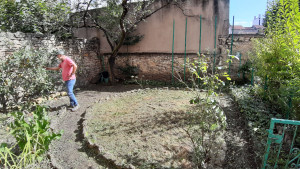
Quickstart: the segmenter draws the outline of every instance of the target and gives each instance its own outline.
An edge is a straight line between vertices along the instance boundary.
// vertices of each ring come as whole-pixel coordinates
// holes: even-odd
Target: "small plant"
[[[0,167],[11,168],[23,168],[30,164],[37,163],[35,162],[40,162],[43,160],[43,156],[48,149],[51,142],[52,141],[61,137],[62,131],[59,133],[55,133],[51,131],[50,126],[50,122],[47,116],[46,108],[39,106],[37,106],[36,110],[31,114],[32,118],[25,119],[25,114],[22,112],[16,112],[12,113],[14,120],[9,126],[11,134],[16,138],[17,144],[10,147],[5,143],[0,144]]]
[[[139,71],[138,67],[129,65],[127,63],[126,67],[119,67],[118,69],[122,71],[122,73],[125,77],[127,79],[131,78],[133,76],[137,76],[139,72]]]
[[[143,79],[144,77],[144,76],[143,74],[139,80],[139,77],[137,76],[131,76],[131,79],[134,84],[138,84],[141,88],[146,88],[144,87],[148,85],[148,80]]]
[[[220,107],[216,97],[218,96],[217,92],[220,88],[226,84],[218,77],[221,75],[225,76],[229,80],[230,80],[229,76],[225,73],[221,74],[215,72],[209,73],[209,67],[208,58],[204,55],[199,55],[198,59],[191,63],[190,64],[189,60],[187,66],[192,74],[191,80],[193,81],[195,88],[194,90],[199,91],[199,85],[197,81],[200,78],[202,85],[202,87],[208,91],[204,95],[199,92],[196,93],[196,97],[190,101],[191,104],[195,104],[195,109],[193,111],[189,112],[190,116],[190,126],[186,131],[193,144],[194,150],[193,162],[197,165],[196,168],[203,168],[209,163],[209,159],[213,156],[217,155],[218,151],[211,150],[215,146],[216,142],[211,140],[218,140],[217,138],[221,135],[224,130],[226,126],[226,117]]]
[[[238,73],[242,73],[242,78],[245,83],[247,81],[246,74],[249,74],[251,72],[252,64],[248,59],[244,64],[242,64],[238,71],[240,72]]]

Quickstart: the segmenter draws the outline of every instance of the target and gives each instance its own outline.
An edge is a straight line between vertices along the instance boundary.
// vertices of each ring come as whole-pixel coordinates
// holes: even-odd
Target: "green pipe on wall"
[[[172,47],[172,82],[174,85],[174,39],[175,25],[175,19],[173,19],[173,32]]]
[[[185,82],[186,70],[186,49],[187,35],[187,19],[186,17],[185,31],[185,45],[184,58],[184,80]]]

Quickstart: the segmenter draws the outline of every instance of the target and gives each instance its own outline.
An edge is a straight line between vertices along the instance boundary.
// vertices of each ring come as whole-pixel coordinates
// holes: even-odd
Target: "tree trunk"
[[[108,60],[110,71],[111,83],[114,84],[115,82],[115,76],[114,69],[115,63],[116,55],[112,54],[109,58]]]
[[[7,111],[7,102],[5,98],[5,95],[3,94],[0,95],[0,100],[2,105],[2,109],[3,113],[5,113],[6,115]]]
[[[113,51],[112,52],[111,56],[109,58],[109,65],[111,73],[111,83],[114,84],[115,82],[115,76],[114,71],[115,61],[119,50],[122,46],[126,35],[126,30],[124,26],[124,20],[128,12],[127,0],[123,0],[121,6],[122,4],[123,12],[121,16],[119,25],[120,25],[121,32],[121,36],[118,43],[115,47]]]

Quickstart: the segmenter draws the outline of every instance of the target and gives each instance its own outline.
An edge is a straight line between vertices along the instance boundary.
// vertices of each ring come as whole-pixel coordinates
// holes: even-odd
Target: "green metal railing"
[[[214,48],[214,52],[213,67],[213,75],[215,72],[215,68],[216,60],[216,56],[217,44],[216,46],[217,40],[217,16],[215,16],[215,33]]]
[[[262,169],[271,168],[292,168],[299,169],[300,167],[300,149],[296,146],[295,145],[295,141],[297,137],[298,129],[299,124],[300,126],[300,121],[280,119],[272,118],[271,120],[270,127],[268,131],[268,136],[266,152],[265,153],[263,162]]]
[[[202,15],[200,15],[200,26],[199,41],[199,58],[201,54],[201,49],[202,35]],[[200,75],[200,71],[201,73],[200,68],[199,66],[198,70],[199,68],[198,73],[199,77]],[[198,78],[198,84],[200,84],[200,78]]]
[[[187,19],[186,17],[185,31],[185,41],[184,56],[184,82],[186,78],[186,53],[187,39]]]
[[[233,18],[232,31],[231,46],[230,51],[230,55],[232,55],[233,42],[234,34],[234,15]],[[232,59],[230,56],[229,61],[229,66],[228,75],[230,75],[231,71],[231,65]]]
[[[173,31],[172,46],[172,84],[174,84],[174,40],[175,26],[175,19],[173,19]]]

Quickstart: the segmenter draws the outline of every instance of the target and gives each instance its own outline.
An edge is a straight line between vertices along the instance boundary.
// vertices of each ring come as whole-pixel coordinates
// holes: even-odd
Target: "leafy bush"
[[[137,76],[139,73],[139,68],[135,66],[132,66],[128,64],[127,63],[125,67],[118,67],[118,68],[122,73],[124,75],[125,79],[129,79],[133,76]]]
[[[14,106],[21,105],[25,105],[31,101],[36,97],[41,95],[46,94],[53,90],[60,82],[60,74],[56,72],[56,74],[49,71],[47,73],[43,66],[49,66],[58,61],[55,57],[51,57],[51,53],[48,51],[43,49],[37,50],[24,48],[20,50],[5,58],[0,60],[0,107],[2,107],[3,112],[6,112]]]
[[[22,0],[18,2],[10,0],[2,0],[0,4],[0,29],[3,31],[17,32],[16,31],[35,33],[63,33],[62,35],[64,36],[68,35],[64,33],[67,29],[65,26],[69,16],[70,12],[70,8],[69,8],[66,0],[57,1],[55,0]]]
[[[242,74],[242,78],[244,82],[245,82],[249,81],[249,77],[248,79],[246,75],[249,75],[251,71],[252,65],[251,61],[247,60],[244,64],[242,64],[238,71],[238,72]]]
[[[289,112],[289,101],[291,97],[293,100],[293,108],[292,112],[294,116],[298,113],[299,115],[300,91],[299,87],[300,85],[300,55],[299,51],[300,45],[300,25],[298,24],[300,21],[300,16],[298,0],[292,0],[284,1],[280,0],[277,5],[278,11],[273,14],[273,18],[276,18],[276,22],[273,21],[267,24],[268,25],[266,38],[258,40],[255,45],[256,55],[254,58],[257,71],[257,74],[260,78],[265,80],[265,85],[266,93],[263,94],[270,101],[281,106],[282,113]]]
[[[44,153],[48,150],[51,142],[52,141],[61,137],[61,133],[55,133],[50,130],[50,122],[47,116],[46,108],[37,106],[36,110],[32,113],[32,117],[25,121],[25,114],[22,112],[16,112],[12,113],[13,118],[14,116],[14,121],[9,125],[10,129],[10,133],[15,137],[18,145],[17,149],[21,152],[19,154],[16,150],[16,145],[9,147],[8,144],[2,143],[0,146],[0,167],[19,168],[23,168],[30,164],[42,161]]]

